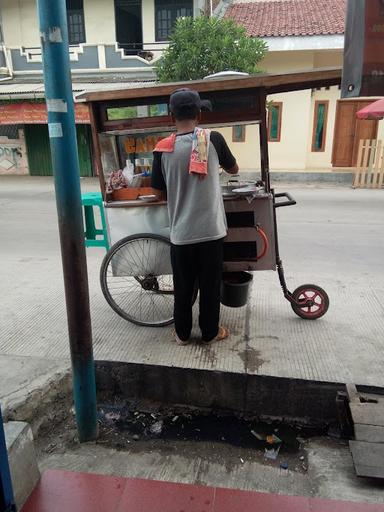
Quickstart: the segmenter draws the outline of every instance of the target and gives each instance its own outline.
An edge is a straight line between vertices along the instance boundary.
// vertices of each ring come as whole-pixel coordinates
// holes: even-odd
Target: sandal
[[[213,342],[219,341],[223,341],[225,339],[229,337],[230,333],[229,329],[223,326],[219,326],[217,336],[212,339],[208,341],[203,341],[204,344],[209,344]]]

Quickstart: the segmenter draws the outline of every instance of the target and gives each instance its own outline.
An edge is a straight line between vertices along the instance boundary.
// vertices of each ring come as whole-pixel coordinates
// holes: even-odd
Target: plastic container
[[[253,278],[252,274],[245,272],[231,272],[229,273],[224,273],[222,277],[221,290],[221,303],[226,306],[231,307],[241,307],[247,304],[250,286]]]

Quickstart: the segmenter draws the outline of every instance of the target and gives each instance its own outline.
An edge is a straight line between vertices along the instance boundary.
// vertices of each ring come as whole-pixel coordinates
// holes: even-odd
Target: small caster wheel
[[[291,302],[291,306],[294,312],[303,319],[315,320],[323,316],[327,311],[329,307],[329,298],[326,292],[319,286],[311,284],[306,284],[298,287],[292,294],[292,296],[295,302]],[[305,305],[301,306],[300,303],[306,304],[309,300],[311,305]]]

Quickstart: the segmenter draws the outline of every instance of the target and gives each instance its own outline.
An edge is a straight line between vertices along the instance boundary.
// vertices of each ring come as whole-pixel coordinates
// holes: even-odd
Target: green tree
[[[266,43],[259,39],[248,37],[244,28],[238,25],[232,20],[201,16],[196,18],[188,17],[178,19],[170,39],[170,45],[164,52],[156,67],[157,76],[160,82],[181,81],[201,79],[210,74],[228,70],[246,72],[250,74],[260,72],[256,65],[264,58],[268,48]]]

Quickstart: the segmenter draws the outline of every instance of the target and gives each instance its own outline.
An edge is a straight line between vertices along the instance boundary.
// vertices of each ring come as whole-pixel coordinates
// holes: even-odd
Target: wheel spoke
[[[115,311],[128,320],[147,325],[165,325],[173,321],[173,284],[171,275],[158,275],[163,270],[167,254],[170,250],[170,243],[165,239],[149,236],[122,240],[121,245],[114,248],[112,254],[107,254],[108,258],[103,265],[103,276],[102,281],[103,291],[108,301]],[[144,285],[150,289],[143,289]]]
[[[295,301],[291,303],[291,305],[296,314],[300,317],[313,320],[322,317],[327,312],[329,305],[329,300],[325,291],[316,285],[303,285],[295,290],[292,295]]]

